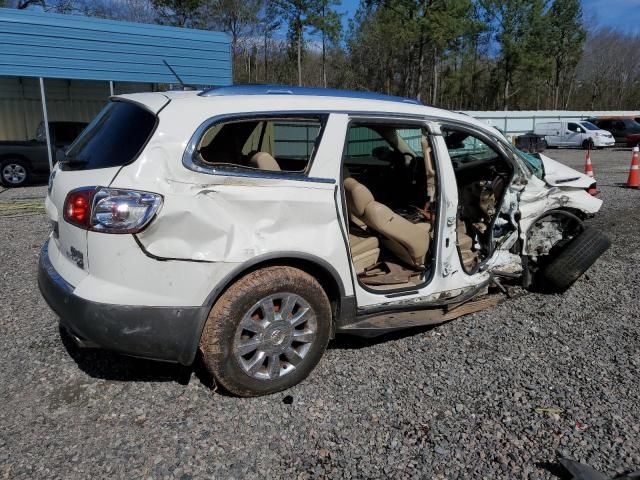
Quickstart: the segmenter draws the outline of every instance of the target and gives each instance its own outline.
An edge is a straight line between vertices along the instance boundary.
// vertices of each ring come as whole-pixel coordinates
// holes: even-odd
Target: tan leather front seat
[[[282,171],[279,165],[273,156],[268,153],[264,152],[256,152],[251,158],[249,162],[250,166],[263,170],[274,171]]]
[[[398,215],[386,206],[376,201],[368,188],[351,177],[344,180],[348,211],[351,216],[362,222],[370,229],[382,235],[384,245],[399,257],[402,261],[415,268],[423,268],[425,263],[430,241],[429,235],[431,227],[429,223],[425,222],[413,223]]]

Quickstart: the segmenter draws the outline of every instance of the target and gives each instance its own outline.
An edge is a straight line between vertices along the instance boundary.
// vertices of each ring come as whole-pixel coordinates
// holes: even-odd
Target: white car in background
[[[339,333],[373,336],[400,329],[443,322],[490,306],[506,292],[506,283],[566,290],[609,246],[606,236],[581,221],[599,211],[602,201],[586,193],[595,181],[546,157],[533,157],[517,151],[500,132],[466,115],[426,107],[412,100],[360,92],[269,86],[235,86],[196,92],[144,93],[114,97],[69,149],[52,173],[45,204],[53,230],[41,253],[38,279],[41,292],[72,336],[82,345],[97,346],[140,357],[191,364],[200,350],[205,365],[218,383],[236,395],[251,396],[276,392],[301,382],[318,363],[330,338]]]
[[[548,147],[579,147],[585,149],[611,147],[615,145],[615,140],[612,134],[587,121],[558,121],[535,124],[534,133],[545,137]]]

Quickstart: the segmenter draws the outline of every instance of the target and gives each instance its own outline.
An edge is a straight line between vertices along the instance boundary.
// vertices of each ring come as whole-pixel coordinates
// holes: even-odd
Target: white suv
[[[68,150],[52,173],[45,205],[54,230],[40,253],[39,283],[42,294],[61,319],[61,323],[80,344],[98,346],[141,357],[192,364],[198,351],[217,382],[234,394],[246,396],[266,394],[287,388],[303,380],[320,360],[329,340],[337,333],[372,336],[403,328],[438,323],[492,305],[508,283],[565,290],[609,247],[606,237],[581,222],[599,210],[602,201],[587,193],[594,180],[545,157],[533,157],[515,150],[497,130],[462,114],[430,108],[404,98],[335,90],[261,86],[236,86],[196,92],[145,93],[115,97]]]

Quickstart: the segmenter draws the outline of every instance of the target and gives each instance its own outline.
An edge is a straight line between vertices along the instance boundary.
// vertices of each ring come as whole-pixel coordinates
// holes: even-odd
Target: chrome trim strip
[[[193,157],[195,153],[197,145],[207,129],[217,123],[225,121],[237,120],[264,117],[294,117],[300,115],[326,115],[331,112],[313,111],[270,111],[266,112],[248,112],[232,114],[225,114],[212,117],[203,122],[196,130],[190,139],[183,155],[182,163],[188,169],[200,173],[223,176],[235,177],[269,179],[287,180],[318,183],[336,184],[336,180],[331,178],[309,177],[306,173],[290,172],[277,172],[261,170],[252,171],[247,169],[238,170],[226,169],[217,169],[213,167],[206,167],[194,162]],[[310,164],[314,161],[312,157]]]

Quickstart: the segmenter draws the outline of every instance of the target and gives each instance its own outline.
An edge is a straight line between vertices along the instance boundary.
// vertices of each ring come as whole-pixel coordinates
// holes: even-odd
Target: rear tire
[[[587,226],[582,233],[571,240],[547,266],[541,271],[541,280],[546,290],[560,292],[567,290],[575,281],[592,266],[595,262],[610,246],[610,240],[600,231]]]
[[[317,364],[325,351],[331,332],[332,311],[327,295],[316,279],[302,270],[285,266],[273,266],[254,271],[241,278],[229,287],[214,305],[206,322],[200,343],[200,347],[206,367],[215,380],[230,393],[244,397],[264,395],[287,389],[305,379]]]
[[[28,163],[20,159],[5,159],[0,164],[0,183],[4,186],[9,188],[14,187],[21,187],[27,184],[31,175]]]

